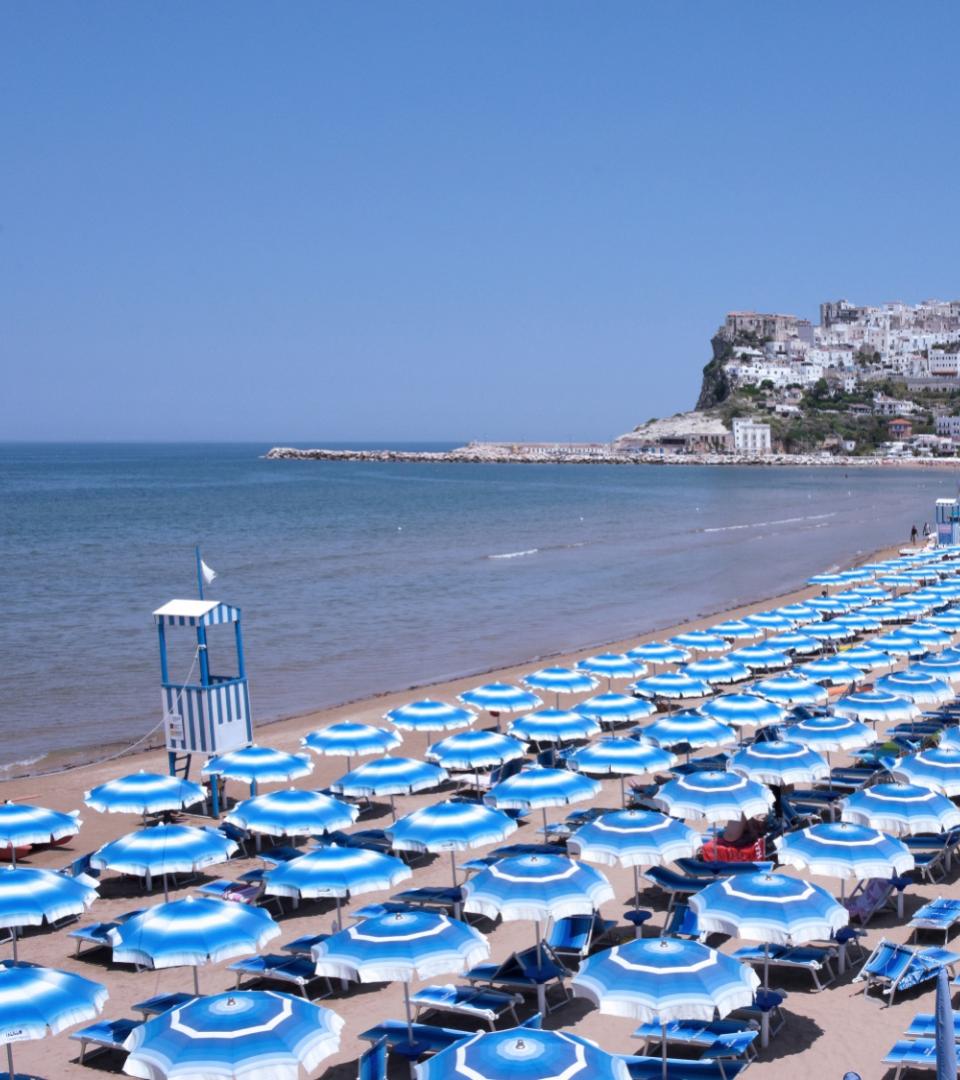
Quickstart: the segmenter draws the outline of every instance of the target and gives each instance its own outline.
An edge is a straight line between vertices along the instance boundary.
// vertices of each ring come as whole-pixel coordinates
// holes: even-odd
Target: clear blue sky
[[[134,2],[22,3],[0,8],[0,361],[0,439],[243,439],[314,444],[348,438],[610,437],[649,417],[693,406],[711,333],[727,309],[756,307],[816,315],[819,300],[844,296],[862,302],[956,296],[958,181],[956,46],[960,9],[949,3],[601,3],[556,1]]]

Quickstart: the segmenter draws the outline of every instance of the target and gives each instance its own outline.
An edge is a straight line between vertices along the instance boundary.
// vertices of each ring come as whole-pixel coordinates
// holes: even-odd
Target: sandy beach
[[[886,1074],[881,1059],[917,1011],[932,1011],[932,993],[908,993],[891,1008],[881,1009],[876,1000],[866,1000],[849,972],[823,993],[812,993],[807,975],[775,977],[774,984],[787,988],[787,1025],[750,1068],[758,1080],[769,1077],[839,1076],[854,1068],[867,1080]],[[81,766],[52,776],[15,778],[1,785],[4,798],[66,810],[80,809],[83,825],[79,836],[62,848],[34,852],[27,861],[30,865],[57,868],[136,827],[136,821],[127,815],[101,815],[83,806],[83,791],[112,777],[140,768],[166,771],[165,753],[153,750],[106,763]],[[137,972],[128,967],[111,965],[105,950],[75,960],[68,933],[76,922],[57,931],[29,932],[20,944],[21,959],[70,970],[105,983],[111,992],[104,1017],[133,1016],[131,1004],[157,993],[189,988],[191,973],[184,969]],[[346,995],[338,991],[325,1002],[345,1019],[341,1051],[312,1075],[345,1078],[355,1075],[356,1059],[365,1046],[357,1036],[375,1020],[404,1015],[400,984],[353,987]],[[300,750],[300,737],[313,728],[343,719],[379,723],[383,712],[412,698],[409,689],[271,724],[258,731],[259,741],[286,750]],[[119,1057],[95,1059],[83,1068],[76,1062],[78,1046],[65,1035],[16,1045],[18,1073],[48,1078],[92,1077],[105,1066],[117,1068]],[[601,1015],[581,1000],[574,1000],[547,1016],[545,1026],[566,1028],[590,1037],[612,1052],[639,1052],[632,1021]],[[109,919],[135,906],[139,884],[108,873],[102,878],[101,897],[81,923]],[[281,917],[282,934],[272,948],[299,935],[331,929],[333,902],[306,903]],[[481,920],[477,927],[489,935],[493,959],[504,959],[512,950],[532,943],[533,927],[525,922],[507,922],[494,928]],[[604,906],[603,915],[617,920],[626,936],[622,915],[631,897],[632,874],[618,868],[604,868],[618,898]],[[296,786],[314,788],[325,787],[345,771],[344,758],[315,758],[315,771]],[[416,864],[413,882],[420,885],[449,883],[449,861],[444,855]],[[913,886],[907,892],[907,914],[935,895],[956,895],[957,867],[947,882],[936,886]],[[909,932],[890,915],[880,915],[869,925],[868,947],[883,937],[903,942]],[[223,964],[200,969],[200,990],[214,993],[234,985]],[[479,680],[474,677],[434,685],[417,695],[449,700]],[[615,650],[717,621],[716,614],[644,637],[610,643]],[[655,911],[646,933],[655,934],[663,923],[666,898],[651,891],[640,901]],[[438,734],[406,734],[401,752],[418,758]],[[235,876],[259,862],[237,859],[207,872],[207,877]],[[438,800],[435,791],[397,800],[399,814]],[[384,804],[362,818],[358,828],[389,825],[389,808]],[[532,668],[529,662],[492,672],[490,676],[512,682]],[[533,815],[512,839],[535,841],[540,815]],[[619,783],[610,781],[603,784],[602,804],[613,807],[619,804]],[[772,597],[723,613],[733,618],[771,605]],[[815,594],[809,587],[775,598],[780,604]],[[357,906],[386,898],[389,893],[371,893],[351,902]],[[227,795],[239,799],[248,794],[243,786],[230,782]],[[583,650],[555,658],[561,664],[586,655]],[[566,808],[547,811],[550,821],[564,818]],[[819,883],[836,893],[838,882],[822,878]],[[404,1064],[397,1061],[393,1074],[406,1077]],[[184,887],[172,895],[189,895],[191,887]],[[726,952],[740,944],[732,941],[722,946]],[[893,556],[893,549],[869,558]],[[488,717],[477,726],[490,726]]]

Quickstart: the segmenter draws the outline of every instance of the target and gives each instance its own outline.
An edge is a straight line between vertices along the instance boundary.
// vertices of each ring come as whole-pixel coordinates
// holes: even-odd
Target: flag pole
[[[204,600],[203,585],[202,563],[199,545],[195,545],[196,567],[197,579],[199,594],[199,599]]]

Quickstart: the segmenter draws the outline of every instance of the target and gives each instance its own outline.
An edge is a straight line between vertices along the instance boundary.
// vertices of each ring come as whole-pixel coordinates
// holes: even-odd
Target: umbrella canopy
[[[116,925],[108,934],[114,962],[128,963],[150,968],[164,968],[215,963],[241,955],[253,953],[280,934],[280,929],[266,910],[250,905],[217,899],[190,896],[184,899],[158,905]]]
[[[840,659],[826,657],[801,665],[797,670],[800,675],[823,685],[838,686],[848,686],[857,684],[865,679],[864,671]]]
[[[550,692],[555,694],[588,693],[597,687],[597,680],[587,672],[563,667],[548,667],[523,676],[521,680],[526,686],[534,690]]]
[[[462,704],[493,713],[521,713],[541,706],[544,702],[535,694],[522,688],[502,683],[489,683],[464,692],[457,696]]]
[[[73,1024],[93,1019],[101,1010],[108,997],[107,989],[103,985],[74,974],[30,964],[5,961],[0,964],[0,1043],[6,1044],[9,1077],[13,1080],[16,1076],[11,1045],[13,1041],[42,1039],[49,1033],[54,1036]]]
[[[641,661],[624,653],[603,653],[580,660],[577,665],[578,669],[586,672],[593,676],[605,678],[609,681],[615,679],[637,679],[646,674],[646,665]]]
[[[815,597],[806,601],[806,606],[815,611],[822,618],[824,614],[844,613],[850,610],[851,606],[850,602],[831,597]]]
[[[227,860],[237,849],[237,844],[215,829],[176,825],[161,825],[128,834],[101,847],[91,858],[91,865],[98,869],[109,869],[121,873],[146,877],[149,883],[152,876],[195,871]]]
[[[700,660],[691,662],[684,666],[683,672],[697,679],[704,680],[711,684],[727,684],[741,681],[750,677],[750,669],[743,664],[729,657],[710,657]]]
[[[71,878],[52,871],[30,867],[11,867],[0,868],[0,926],[14,930],[13,951],[16,959],[16,928],[29,925],[40,925],[45,921],[52,923],[72,915],[80,915],[97,897],[96,888],[77,878]]]
[[[960,795],[960,750],[946,749],[937,747],[923,750],[901,759],[889,770],[896,780],[913,784],[943,793],[949,797]]]
[[[701,630],[696,630],[672,636],[668,641],[669,644],[681,649],[691,649],[702,652],[723,652],[729,648],[729,644],[721,635]]]
[[[291,754],[271,748],[252,745],[211,758],[203,767],[202,776],[216,775],[228,779],[240,780],[252,784],[283,782],[307,776],[313,771],[313,762],[308,754]]]
[[[736,734],[731,728],[713,718],[698,711],[684,711],[661,717],[639,731],[643,739],[667,748],[685,746],[693,749],[708,746],[721,746],[736,742]]]
[[[841,815],[843,821],[870,827],[895,836],[912,835],[922,833],[940,833],[960,826],[960,812],[950,799],[941,793],[928,788],[906,783],[882,783],[858,790],[845,798]]]
[[[637,775],[658,770],[671,768],[676,762],[676,756],[659,746],[647,744],[631,738],[604,738],[595,743],[576,750],[566,759],[569,768],[594,776],[621,775]]]
[[[85,793],[84,801],[87,805],[100,812],[131,813],[144,815],[178,810],[202,802],[206,797],[206,791],[199,785],[175,776],[157,774],[142,771],[111,780]]]
[[[424,757],[448,770],[477,770],[493,767],[524,756],[526,747],[519,740],[495,731],[466,731],[449,736],[429,746]]]
[[[503,1080],[508,1076],[523,1080],[629,1080],[629,1073],[623,1060],[602,1050],[590,1041],[570,1033],[525,1027],[498,1031],[482,1031],[442,1051],[415,1067],[416,1080]]]
[[[822,642],[833,642],[850,640],[856,636],[857,632],[851,625],[830,621],[805,628],[805,632],[811,637]]]
[[[664,1025],[676,1019],[695,1019],[709,1022],[718,1014],[722,1017],[732,1011],[752,1004],[760,980],[750,967],[699,942],[664,937],[657,939],[637,939],[597,953],[583,961],[571,984],[574,994],[592,1001],[602,1013]]]
[[[913,638],[932,650],[947,648],[951,643],[951,635],[939,627],[921,622],[917,622],[904,626],[901,631],[905,636]]]
[[[420,808],[400,819],[387,830],[394,850],[437,852],[456,852],[500,842],[517,830],[517,822],[501,811],[478,803],[450,801]]]
[[[383,718],[402,730],[417,731],[436,731],[451,730],[470,726],[478,716],[474,711],[442,702],[425,699],[388,711]]]
[[[786,785],[813,783],[829,775],[830,769],[828,763],[815,751],[798,742],[770,740],[751,744],[735,753],[727,765],[729,770],[759,782],[781,786]]]
[[[721,622],[710,627],[708,632],[732,640],[755,640],[762,637],[764,633],[761,628],[742,619],[733,619]]]
[[[938,627],[945,630],[950,634],[955,634],[960,632],[960,613],[953,611],[945,611],[936,615],[930,616],[926,619],[927,623]]]
[[[81,823],[75,814],[66,814],[40,807],[8,801],[0,804],[0,847],[9,845],[14,851],[17,846],[37,844],[45,844],[76,835]]]
[[[877,742],[876,732],[864,723],[850,717],[841,715],[824,715],[807,717],[789,728],[789,736],[790,740],[816,750],[826,752],[859,749]]]
[[[887,879],[907,873],[914,868],[914,857],[900,840],[872,828],[843,821],[822,823],[778,837],[775,842],[780,862],[818,876],[830,876],[846,879],[863,880],[871,878]]]
[[[560,743],[583,740],[599,732],[601,726],[595,719],[582,715],[578,711],[546,708],[517,718],[509,723],[508,732],[515,737],[529,741],[547,743]]]
[[[766,814],[773,804],[773,796],[768,788],[746,777],[731,772],[709,771],[698,771],[670,781],[662,786],[653,801],[658,808],[675,817],[714,822],[734,820]]]
[[[653,703],[645,699],[618,693],[606,693],[594,696],[578,703],[576,709],[578,713],[596,720],[600,725],[609,724],[628,723],[647,718],[657,711]]]
[[[568,840],[567,849],[573,855],[591,862],[629,867],[643,865],[660,865],[695,855],[702,845],[701,835],[682,822],[653,811],[639,810],[610,811],[581,826]]]
[[[322,755],[329,756],[365,756],[384,753],[402,744],[402,736],[395,731],[384,729],[361,723],[343,722],[313,731],[301,740],[303,745]]]
[[[334,792],[351,797],[392,796],[409,794],[436,787],[448,778],[446,771],[439,766],[414,759],[390,756],[364,763],[342,777],[330,786]]]
[[[843,661],[865,671],[872,671],[891,667],[893,662],[888,654],[867,644],[860,644],[844,650],[840,655]]]
[[[796,624],[792,619],[776,611],[767,611],[746,615],[743,620],[764,630],[781,631],[791,630]]]
[[[852,717],[865,722],[900,722],[912,719],[919,715],[920,709],[909,699],[893,693],[876,690],[872,691],[858,691],[838,699],[832,708],[836,715]]]
[[[829,939],[849,921],[848,912],[824,888],[780,873],[761,872],[733,876],[710,884],[690,898],[690,906],[697,916],[701,930],[709,933],[716,932],[760,942],[788,945],[801,944],[813,940]]]
[[[796,631],[790,631],[770,637],[766,642],[769,647],[779,651],[802,655],[813,654],[823,650],[823,643],[810,635]]]
[[[952,683],[960,682],[960,657],[949,655],[941,654],[937,656],[928,656],[911,665],[911,670],[929,674]]]
[[[181,1006],[155,1016],[133,1030],[123,1046],[130,1053],[124,1064],[125,1073],[148,1080],[196,1080],[200,1077],[215,1077],[219,1080],[298,1080],[302,1070],[311,1074],[320,1062],[338,1050],[343,1020],[332,1011],[303,998],[270,991],[235,991],[212,996],[195,998]]]
[[[785,711],[781,706],[761,696],[750,693],[739,693],[735,694],[725,694],[703,704],[697,711],[727,726],[738,729],[748,725],[762,725],[778,723],[784,719]]]
[[[715,692],[708,682],[693,677],[683,672],[669,672],[647,677],[630,685],[629,689],[638,696],[668,701],[692,698],[707,698]]]
[[[649,642],[637,646],[627,652],[629,657],[653,664],[681,663],[690,659],[691,655],[688,649],[669,643]]]
[[[871,646],[884,652],[893,657],[901,657],[918,658],[924,656],[927,651],[927,646],[914,638],[906,635],[899,631],[894,631],[873,637],[870,642]]]
[[[941,704],[953,700],[954,693],[949,684],[943,680],[929,673],[909,668],[899,672],[893,672],[878,679],[875,685],[877,690],[882,690],[908,698],[918,705],[929,704]]]
[[[564,769],[556,769],[531,766],[491,787],[484,797],[484,801],[487,805],[505,809],[543,809],[547,807],[560,806],[593,798],[601,791],[601,784],[580,773]]]
[[[825,688],[808,679],[790,674],[783,675],[765,679],[753,684],[750,690],[782,706],[789,707],[804,705],[825,705],[829,696]]]
[[[605,876],[594,868],[566,857],[544,854],[531,854],[506,858],[482,870],[464,883],[464,912],[484,915],[490,919],[543,921],[593,913],[606,901],[613,899],[614,891]]]
[[[319,847],[267,871],[265,891],[270,895],[293,897],[339,899],[351,895],[386,889],[411,877],[412,871],[401,859],[369,849],[341,847],[335,844]]]
[[[882,622],[868,610],[862,610],[837,616],[830,621],[832,625],[847,628],[857,633],[873,632],[881,630]]]
[[[245,830],[276,836],[304,836],[348,828],[357,818],[360,809],[322,793],[291,788],[253,797],[239,803],[226,815],[225,820]]]
[[[788,654],[767,644],[758,644],[760,643],[740,647],[730,654],[731,658],[742,663],[752,670],[763,671],[780,669],[789,667],[792,661]]]

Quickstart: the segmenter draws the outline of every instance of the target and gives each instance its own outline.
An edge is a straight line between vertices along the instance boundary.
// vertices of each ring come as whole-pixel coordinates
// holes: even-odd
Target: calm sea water
[[[172,597],[195,596],[194,543],[221,576],[207,594],[242,606],[254,716],[260,720],[624,636],[797,586],[810,574],[907,536],[912,523],[931,519],[935,497],[955,494],[954,478],[934,471],[521,465],[408,465],[263,461],[263,445],[0,445],[0,576],[4,608],[0,628],[0,767],[29,761],[42,770],[46,753],[68,749],[89,752],[143,735],[160,717],[157,647],[151,611]],[[172,673],[187,674],[189,654],[177,652]]]

